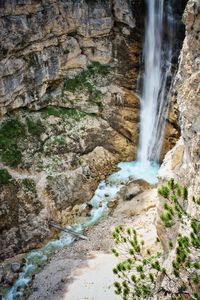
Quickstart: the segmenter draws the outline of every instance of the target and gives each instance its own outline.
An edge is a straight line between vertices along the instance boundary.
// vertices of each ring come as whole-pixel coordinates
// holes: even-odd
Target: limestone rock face
[[[0,239],[5,239],[1,249],[2,257],[10,256],[36,246],[43,240],[52,236],[47,220],[51,219],[63,225],[68,222],[69,212],[74,205],[88,201],[92,196],[100,180],[110,173],[118,161],[134,160],[138,141],[140,101],[137,92],[137,83],[143,39],[144,11],[144,1],[125,0],[101,1],[81,0],[49,0],[45,1],[31,0],[6,0],[0,2],[0,116],[0,140],[7,130],[1,129],[10,118],[21,122],[21,137],[0,141],[0,168],[6,168],[12,176],[11,182],[7,185],[0,186],[1,219],[7,223],[6,227],[0,222]],[[34,180],[35,191],[28,190],[29,196],[18,191],[24,183],[23,179]],[[10,212],[14,201],[17,208]],[[17,221],[12,223],[9,214]],[[9,193],[9,185],[14,192]],[[19,209],[22,202],[23,211]],[[168,138],[173,131],[169,131]]]
[[[20,111],[14,113],[20,125],[24,124],[25,128],[23,137],[18,136],[15,146],[21,154],[21,161],[17,167],[9,167],[5,162],[0,164],[0,170],[5,167],[9,172],[11,176],[8,182],[2,182],[0,177],[0,237],[2,242],[0,246],[0,258],[5,258],[40,245],[43,240],[52,237],[53,233],[49,227],[48,221],[52,220],[56,223],[63,225],[73,220],[73,206],[86,202],[91,199],[98,184],[108,174],[113,170],[116,163],[120,160],[131,159],[133,154],[133,148],[126,138],[110,127],[109,123],[101,118],[90,114],[84,114],[78,111],[67,109],[58,110],[58,108],[48,107],[40,111],[27,113]],[[33,120],[29,124],[38,124],[37,121],[40,120],[41,132],[31,131],[27,125],[27,120]],[[5,117],[3,124],[9,119]],[[8,143],[7,147],[12,151]],[[52,114],[47,116],[47,112]]]
[[[0,255],[1,259],[17,253],[22,249],[26,250],[31,249],[34,245],[38,244],[50,234],[44,212],[45,209],[43,204],[39,200],[36,190],[27,191],[23,183],[23,180],[17,179],[18,180],[13,179],[8,185],[4,186],[0,186],[0,217],[0,235],[1,239],[0,250]]]
[[[186,35],[180,57],[179,69],[176,77],[175,86],[179,114],[180,118],[179,122],[181,129],[181,137],[175,146],[166,156],[160,171],[160,175],[162,179],[169,178],[168,174],[174,177],[182,183],[190,187],[192,193],[198,193],[200,180],[199,174],[200,166],[199,154],[200,144],[200,96],[199,81],[200,77],[199,66],[200,59],[199,54],[200,41],[199,40],[198,32],[200,24],[199,6],[199,2],[194,0],[190,0],[187,5],[183,18],[186,25]]]
[[[126,0],[122,1],[117,0],[113,1],[88,1],[84,0],[74,1],[56,1],[52,0],[44,1],[2,1],[0,11],[0,116],[16,108],[27,107],[37,110],[52,102],[56,97],[57,103],[63,107],[75,108],[92,113],[101,113],[103,118],[109,121],[110,125],[128,138],[134,145],[134,154],[136,150],[139,113],[139,99],[135,92],[136,88],[138,72],[139,53],[141,49],[142,35],[141,36],[142,26],[139,30],[135,25],[138,8],[138,3]],[[82,89],[73,92],[64,90],[64,85],[67,80],[75,76],[92,63],[97,61],[102,64],[109,64],[112,68],[112,73],[106,86],[101,77],[96,80],[101,86],[98,92],[103,96],[97,101],[95,94],[90,95]]]
[[[39,102],[42,98],[56,87],[68,74],[69,70],[74,69],[84,68],[89,61],[94,60],[109,63],[112,58],[112,43],[110,42],[113,31],[115,21],[122,23],[132,30],[135,24],[132,9],[128,1],[107,1],[103,1],[97,2],[81,0],[77,1],[57,1],[49,0],[47,1],[3,1],[0,10],[0,47],[1,51],[0,58],[0,67],[1,73],[0,90],[2,114],[9,109],[24,106],[33,102]]]
[[[37,246],[43,239],[51,237],[52,233],[48,225],[49,218],[64,226],[69,220],[73,206],[90,200],[100,180],[112,171],[116,162],[123,160],[132,160],[136,152],[139,109],[139,99],[135,92],[136,88],[139,55],[142,39],[141,32],[135,27],[137,6],[134,1],[108,1],[70,0],[24,1],[12,0],[10,1],[1,1],[0,8],[0,115],[4,116],[0,121],[0,132],[4,123],[10,119],[5,113],[11,113],[11,118],[19,120],[24,128],[22,136],[15,140],[13,148],[11,139],[6,151],[5,144],[0,144],[0,168],[6,168],[13,177],[8,184],[0,186],[0,203],[1,207],[0,238],[3,242],[0,249],[1,259]],[[20,163],[14,166],[9,161],[5,161],[2,157],[14,151],[15,148],[21,158]],[[35,187],[34,193],[23,189],[24,179],[26,183],[33,180]],[[11,219],[15,220],[12,224]]]
[[[186,26],[186,35],[180,57],[180,62],[175,84],[177,102],[178,106],[179,120],[182,135],[172,150],[168,152],[166,156],[159,172],[160,181],[165,181],[174,178],[183,186],[188,186],[188,200],[187,207],[188,213],[198,219],[200,218],[199,211],[195,208],[192,199],[192,195],[199,197],[200,189],[200,105],[200,91],[199,87],[200,75],[199,69],[200,58],[199,54],[200,42],[199,38],[200,16],[199,10],[200,5],[198,0],[189,0],[185,10],[183,18]],[[175,248],[178,232],[184,235],[191,234],[181,227],[178,221],[172,228],[166,229],[158,217],[157,226],[157,232],[167,254],[167,258],[164,264],[166,268],[171,268],[171,263],[175,256],[174,249],[170,249],[169,244],[169,240],[172,240]],[[160,199],[159,208],[160,213],[163,201],[163,200]]]

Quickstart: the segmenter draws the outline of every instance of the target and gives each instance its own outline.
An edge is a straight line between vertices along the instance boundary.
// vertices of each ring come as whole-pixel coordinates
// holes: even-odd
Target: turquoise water
[[[65,227],[79,233],[83,233],[85,228],[95,224],[102,218],[106,216],[109,210],[107,205],[115,196],[120,190],[122,186],[134,178],[137,179],[143,179],[151,184],[156,184],[157,180],[156,176],[159,168],[158,164],[154,162],[149,162],[144,165],[136,161],[131,162],[122,162],[118,164],[120,170],[112,174],[105,180],[100,183],[97,188],[94,195],[90,201],[93,207],[91,211],[91,216],[84,219],[84,222]],[[3,300],[23,299],[24,292],[28,287],[33,275],[39,272],[52,254],[57,250],[70,245],[75,241],[75,237],[65,232],[61,232],[58,239],[50,241],[43,247],[41,249],[33,250],[25,256],[25,264],[22,271],[12,287],[8,289],[3,298]]]

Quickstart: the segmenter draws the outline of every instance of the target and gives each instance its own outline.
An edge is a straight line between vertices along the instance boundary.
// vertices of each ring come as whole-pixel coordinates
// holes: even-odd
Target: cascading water
[[[144,165],[149,161],[159,161],[160,152],[162,144],[164,132],[166,116],[167,116],[168,108],[167,84],[168,78],[172,82],[171,64],[173,49],[173,37],[174,23],[173,12],[170,0],[167,5],[164,5],[164,0],[146,0],[147,10],[147,18],[145,28],[144,59],[145,69],[143,79],[143,86],[141,98],[141,109],[140,132],[140,139],[138,155],[138,160]],[[164,34],[164,25],[166,33]]]

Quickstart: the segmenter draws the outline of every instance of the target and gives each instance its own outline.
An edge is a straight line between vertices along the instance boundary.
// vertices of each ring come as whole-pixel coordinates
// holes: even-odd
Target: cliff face
[[[143,9],[140,1],[115,1],[50,1],[1,1],[0,20],[0,26],[1,30],[0,37],[0,115],[18,108],[23,107],[37,109],[50,105],[54,105],[71,108],[76,108],[89,113],[101,113],[102,117],[108,121],[111,126],[131,141],[135,147],[137,143],[138,116],[139,100],[135,93],[136,89],[139,64],[139,53],[142,40],[141,31],[142,26],[140,20],[140,29],[136,28],[135,15]],[[93,88],[84,82],[82,89],[77,81],[76,95],[72,95],[72,88],[65,88],[64,82],[78,73],[94,61],[112,66],[112,75],[105,84],[100,77],[98,91],[94,91],[97,82],[92,82]],[[80,81],[87,81],[87,77]]]
[[[128,1],[113,1],[87,1],[83,0],[79,1],[58,1],[51,0],[47,1],[5,1],[1,8],[0,14],[1,18],[0,23],[1,31],[0,35],[1,41],[1,69],[1,109],[2,113],[11,109],[32,104],[39,104],[43,101],[45,97],[61,93],[61,88],[64,79],[71,75],[72,70],[75,72],[86,66],[90,61],[98,61],[102,63],[110,63],[113,58],[117,56],[112,41],[115,38],[126,40],[126,36],[130,36],[130,32],[135,26],[135,20],[132,11],[132,4]],[[119,27],[114,25],[119,23]],[[115,29],[119,33],[114,33]]]
[[[6,168],[13,178],[7,182],[0,177],[0,209],[1,213],[0,232],[1,245],[0,253],[3,258],[39,245],[38,243],[51,235],[47,220],[51,219],[62,224],[69,222],[74,204],[86,202],[91,198],[100,180],[104,179],[117,161],[133,159],[136,152],[139,114],[139,100],[136,94],[137,77],[139,65],[139,55],[142,45],[142,23],[141,18],[137,21],[141,29],[136,28],[136,16],[143,8],[142,1],[104,1],[53,1],[23,1],[0,1],[0,111],[2,116],[0,127],[0,153],[1,159],[0,170]]]
[[[200,139],[200,112],[199,81],[200,77],[199,68],[199,46],[200,48],[199,33],[200,20],[199,11],[199,2],[194,0],[190,0],[187,5],[183,18],[186,26],[186,35],[180,57],[179,67],[175,83],[175,96],[177,100],[179,118],[179,122],[181,130],[181,137],[174,148],[167,154],[161,167],[160,173],[160,177],[164,179],[172,177],[184,184],[190,187],[191,192],[194,192],[198,194],[199,190],[200,176],[199,178],[200,163],[199,159]]]
[[[198,220],[200,218],[200,214],[192,200],[192,196],[199,197],[200,191],[200,97],[199,82],[200,78],[199,65],[200,59],[199,52],[200,44],[199,37],[200,17],[199,8],[200,8],[198,0],[190,0],[188,3],[184,13],[183,19],[186,26],[186,35],[180,57],[180,62],[175,84],[175,96],[177,101],[179,116],[179,122],[181,130],[181,136],[173,149],[167,153],[163,163],[159,172],[160,181],[165,181],[173,178],[183,186],[188,186],[188,195],[187,212]],[[167,269],[170,270],[172,261],[175,257],[174,249],[176,245],[176,241],[178,233],[185,235],[190,234],[179,222],[169,229],[166,229],[158,216],[157,225],[157,232],[166,252],[167,259],[164,263]],[[160,203],[158,204],[159,212],[163,211],[163,199],[160,199]],[[170,239],[173,243],[174,246],[172,250],[169,245]]]
[[[143,0],[134,1],[124,0],[95,1],[87,0],[61,0],[35,1],[11,0],[0,2],[0,116],[0,169],[6,169],[12,177],[7,183],[0,175],[0,238],[3,242],[0,246],[0,256],[4,258],[36,246],[41,241],[50,236],[51,232],[47,221],[51,219],[62,224],[68,223],[75,204],[87,201],[91,198],[98,184],[113,168],[116,162],[134,159],[137,147],[139,124],[139,99],[136,92],[138,75],[141,64],[140,58],[142,49],[145,11]],[[171,112],[165,138],[164,155],[175,142],[179,134],[177,128],[176,120],[177,114]]]

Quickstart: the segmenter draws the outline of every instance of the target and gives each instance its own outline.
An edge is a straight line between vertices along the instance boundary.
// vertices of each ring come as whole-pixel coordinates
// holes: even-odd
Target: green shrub
[[[12,178],[12,177],[6,169],[0,169],[0,186],[3,185],[5,185],[9,183]]]
[[[111,69],[112,68],[108,65],[99,63],[100,62],[92,62],[91,64],[87,66],[87,68],[83,70],[78,74],[72,78],[65,80],[63,87],[63,91],[68,91],[73,92],[81,90],[84,90],[88,92],[90,96],[89,99],[94,101],[100,99],[102,95],[101,91],[97,89],[93,81],[93,84],[92,82],[96,75],[105,76],[106,76],[110,73]]]
[[[42,113],[43,117],[47,118],[48,117],[52,115],[56,117],[62,118],[65,117],[71,118],[75,120],[76,121],[78,121],[85,117],[86,115],[90,115],[86,113],[78,110],[76,109],[65,108],[59,107],[49,106],[40,110]]]
[[[3,150],[1,157],[2,161],[7,165],[12,167],[16,167],[17,166],[21,163],[22,159],[22,155],[20,151],[18,150],[17,145],[13,145]]]
[[[57,117],[61,117],[66,114],[65,108],[56,107],[52,106],[47,106],[49,107],[46,107],[40,110],[40,111],[42,114],[42,116],[46,118],[47,117],[52,116],[50,115]]]
[[[187,187],[184,187],[183,190],[183,199],[186,200],[187,200],[188,196],[188,191]]]
[[[22,123],[16,118],[10,118],[3,122],[0,128],[0,142],[1,158],[4,163],[10,166],[16,166],[21,162],[22,156],[17,144],[19,139],[25,136],[25,125]]]
[[[16,140],[22,136],[26,135],[25,134],[25,129],[24,125],[20,123],[17,119],[8,119],[1,125],[0,130],[0,149],[5,149],[12,145],[15,146],[16,144]]]
[[[134,300],[151,299],[155,297],[159,299],[164,299],[167,295],[167,299],[176,300],[191,299],[196,300],[200,300],[199,288],[200,282],[200,276],[199,272],[200,268],[199,256],[200,244],[200,221],[188,214],[183,206],[188,196],[187,187],[183,188],[172,180],[168,183],[168,187],[164,186],[160,188],[159,192],[167,201],[163,203],[164,212],[159,216],[166,227],[170,227],[177,222],[182,226],[182,232],[188,232],[188,236],[179,233],[173,238],[176,242],[175,257],[169,270],[162,268],[163,261],[166,259],[166,253],[153,253],[148,249],[144,249],[144,242],[141,238],[137,236],[137,232],[133,229],[129,228],[127,229],[122,226],[115,228],[113,235],[115,245],[112,249],[113,254],[120,257],[120,263],[113,269],[113,273],[118,276],[118,280],[114,285],[116,294],[121,296],[122,299],[130,299]],[[170,238],[167,243],[171,249],[175,246]],[[200,203],[193,196],[193,200],[198,210]]]
[[[25,191],[35,193],[36,191],[36,185],[34,180],[29,178],[26,178],[22,180],[22,184]]]
[[[166,186],[162,186],[158,191],[158,193],[164,197],[164,198],[168,198],[169,196],[170,191],[168,187]]]
[[[40,120],[35,121],[30,118],[27,118],[26,121],[27,123],[28,131],[31,135],[36,136],[40,136],[42,133],[44,129]]]
[[[92,75],[96,75],[98,74],[104,76],[108,75],[111,71],[112,69],[110,65],[106,64],[101,64],[101,63],[96,61],[95,63],[95,61],[91,63],[87,68],[91,76]]]
[[[2,138],[13,139],[15,139],[25,135],[25,128],[24,124],[20,122],[17,118],[10,118],[3,122],[0,129],[0,135],[1,139],[0,140],[2,140]]]
[[[172,178],[168,181],[168,185],[171,190],[174,190],[175,186],[174,179]]]

